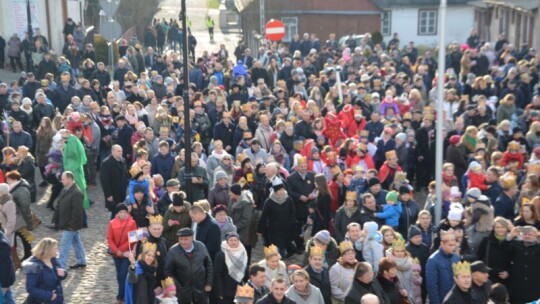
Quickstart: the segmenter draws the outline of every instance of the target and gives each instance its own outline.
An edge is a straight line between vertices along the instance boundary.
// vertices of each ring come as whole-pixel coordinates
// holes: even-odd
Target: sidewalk
[[[200,56],[203,51],[216,52],[219,48],[220,44],[224,44],[229,52],[229,56],[233,56],[234,50],[240,38],[240,29],[231,27],[221,30],[219,23],[220,11],[217,9],[209,9],[207,0],[186,0],[187,14],[188,19],[192,21],[191,30],[197,41],[196,56]],[[159,10],[155,17],[161,19],[165,17],[167,21],[171,18],[178,19],[180,8],[180,4],[178,0],[163,0]],[[214,37],[214,42],[211,42],[206,25],[206,19],[209,14],[215,20]]]
[[[14,73],[10,70],[2,69],[0,69],[0,82],[3,82],[9,85],[10,82],[18,80],[20,76],[20,71],[16,73]]]

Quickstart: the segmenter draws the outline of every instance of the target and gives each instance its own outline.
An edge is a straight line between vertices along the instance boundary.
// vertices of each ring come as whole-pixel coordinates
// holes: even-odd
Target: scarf
[[[213,156],[219,161],[221,161],[221,159],[223,156],[229,154],[224,150],[223,149],[222,153],[217,153],[214,149],[211,154]]]
[[[148,291],[149,299],[153,299],[154,292],[153,287],[155,284],[155,278],[156,268],[152,266],[146,265],[145,263],[137,261],[135,265],[135,273],[139,276],[145,277],[148,283]],[[135,303],[134,294],[133,295],[134,288],[134,284],[128,283],[128,279],[126,276],[125,289],[125,294],[124,298],[125,304],[131,304]]]
[[[238,248],[232,248],[228,245],[225,239],[221,244],[221,248],[225,258],[225,262],[228,269],[228,273],[236,282],[241,283],[244,277],[247,264],[247,253],[243,245],[240,242]]]
[[[357,206],[351,207],[345,207],[344,205],[344,210],[347,216],[348,217],[350,218],[353,214],[355,212],[359,209],[358,208]]]
[[[306,288],[302,291],[298,290],[299,289],[294,288],[295,292],[304,300],[306,300],[310,297],[311,293],[311,285],[308,281]]]
[[[355,259],[353,263],[351,263],[345,262],[343,258],[341,257],[340,256],[337,260],[337,261],[343,268],[348,269],[354,269],[356,266],[358,262],[356,259]]]
[[[138,118],[137,114],[133,115],[130,114],[126,112],[125,115],[124,115],[129,124],[134,125],[138,122]]]
[[[402,257],[404,258],[399,258],[394,255],[393,256],[393,252],[391,248],[389,248],[386,253],[387,256],[391,255],[392,259],[396,264],[396,269],[399,271],[404,272],[410,270],[412,267],[412,258],[408,256]]]
[[[286,193],[282,196],[281,197],[277,195],[275,191],[272,191],[272,192],[269,197],[272,200],[278,204],[281,205],[288,199],[288,194]]]
[[[457,183],[457,179],[454,175],[450,176],[446,175],[447,174],[442,174],[443,183],[449,186],[456,181]]]

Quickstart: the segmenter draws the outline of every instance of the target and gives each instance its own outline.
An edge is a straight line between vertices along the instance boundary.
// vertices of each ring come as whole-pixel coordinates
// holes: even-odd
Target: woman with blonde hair
[[[58,251],[58,242],[51,238],[46,237],[40,241],[32,250],[32,256],[23,263],[23,270],[26,275],[26,289],[28,293],[28,297],[25,303],[45,303],[62,304],[65,302],[61,282],[67,277],[67,273],[61,266],[57,259]]]
[[[266,279],[264,285],[270,289],[272,280],[278,277],[282,277],[289,285],[289,280],[287,272],[287,267],[283,261],[281,256],[279,253],[278,248],[272,244],[267,247],[263,247],[264,255],[264,259],[256,263],[260,266],[265,268]]]
[[[466,156],[467,155],[473,155],[476,150],[477,139],[478,129],[474,126],[468,126],[465,131],[465,133],[460,139],[461,145],[464,147]]]
[[[531,149],[533,149],[539,146],[540,146],[540,121],[534,121],[530,126],[528,131],[525,136],[528,142]]]
[[[499,216],[493,220],[493,229],[489,236],[483,239],[480,243],[477,249],[476,254],[479,260],[483,261],[486,266],[490,267],[489,278],[492,283],[508,283],[507,278],[508,280],[509,275],[507,271],[505,271],[507,264],[507,254],[506,254],[508,242],[505,242],[507,234],[509,234],[513,227],[512,223],[508,220]]]
[[[292,284],[289,288],[285,294],[291,300],[298,304],[323,304],[325,303],[320,289],[316,287],[310,283],[310,277],[308,273],[304,269],[295,270],[291,275],[290,278]]]
[[[136,304],[155,303],[155,294],[154,287],[159,285],[159,282],[156,282],[157,260],[156,255],[157,246],[149,241],[143,244],[143,250],[136,261],[132,253],[130,252],[128,257],[130,262],[130,266],[128,269],[128,275],[127,282],[131,285],[125,291],[125,296],[126,302]]]

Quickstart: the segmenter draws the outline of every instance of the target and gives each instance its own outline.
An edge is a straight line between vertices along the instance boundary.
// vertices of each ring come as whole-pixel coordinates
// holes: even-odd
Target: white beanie
[[[4,183],[0,183],[0,194],[5,194],[9,193],[9,188],[8,184]]]
[[[450,205],[450,209],[448,215],[448,220],[460,221],[462,220],[463,210],[464,210],[463,205],[462,205],[459,203],[453,203]]]

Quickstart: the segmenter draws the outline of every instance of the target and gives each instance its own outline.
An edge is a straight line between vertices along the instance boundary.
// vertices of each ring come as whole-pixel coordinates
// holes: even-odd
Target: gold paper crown
[[[307,158],[304,156],[300,156],[298,159],[297,164],[300,165],[307,164]]]
[[[385,154],[387,160],[394,158],[397,158],[397,155],[395,150],[389,150],[391,151],[387,151]]]
[[[231,114],[230,112],[226,112],[224,111],[222,115],[222,118],[231,118]]]
[[[357,201],[357,193],[353,191],[347,191],[346,194],[346,200],[350,200]]]
[[[363,137],[368,137],[369,135],[369,131],[367,130],[361,130],[360,132],[360,136]]]
[[[311,257],[315,256],[319,256],[324,257],[325,253],[325,249],[317,246],[312,246],[310,250],[310,252],[309,256]]]
[[[410,112],[406,112],[403,116],[403,120],[412,120],[412,116]]]
[[[160,127],[160,133],[165,132],[169,132],[169,128],[167,127]]]
[[[254,299],[255,293],[254,289],[250,286],[247,284],[243,286],[241,285],[238,286],[236,292],[235,297],[242,298]]]
[[[271,246],[265,247],[264,248],[264,254],[266,258],[270,257],[274,255],[278,255],[279,254],[278,249],[274,244],[269,245]]]
[[[412,263],[415,264],[420,264],[420,263],[419,259],[415,257],[414,259],[413,257]]]
[[[441,241],[445,241],[454,240],[456,239],[456,236],[454,231],[451,227],[450,229],[446,230],[447,231],[443,230],[440,231],[440,235]]]
[[[251,106],[250,105],[246,103],[247,104],[242,105],[241,107],[242,111],[246,112],[247,111],[251,109]]]
[[[157,214],[159,215],[151,215],[149,218],[149,225],[158,224],[162,224],[163,222],[163,216],[162,218],[161,214]]]
[[[146,242],[144,243],[143,244],[143,252],[146,251],[152,251],[156,252],[157,250],[157,245],[156,243]]]
[[[138,165],[134,165],[134,167],[133,165],[129,172],[132,177],[134,177],[142,171],[139,167]]]
[[[503,189],[508,189],[516,185],[516,181],[515,177],[510,174],[504,174],[504,175],[500,177],[500,182]]]
[[[289,127],[293,127],[293,122],[289,121],[286,121],[285,124],[285,128]]]
[[[508,150],[518,150],[519,148],[519,143],[516,141],[510,141],[512,142],[508,143]]]
[[[408,180],[406,178],[407,174],[405,172],[401,171],[397,171],[395,174],[394,178],[394,182],[397,184],[408,183]]]
[[[341,253],[342,254],[349,250],[354,250],[354,248],[352,242],[348,241],[344,241],[340,243],[339,248],[339,249]]]
[[[430,112],[424,112],[423,115],[423,119],[428,120],[433,120],[434,118],[432,113]]]
[[[455,277],[456,276],[465,274],[466,275],[470,275],[471,273],[471,266],[469,262],[465,261],[461,262],[455,263],[452,265],[453,272]]]
[[[162,282],[161,280],[162,286],[164,289],[175,285],[175,283],[172,277],[166,277],[164,281],[163,279]]]
[[[398,238],[397,240],[396,238],[392,244],[392,248],[393,250],[397,250],[404,251],[405,249],[405,240],[401,239]]]

